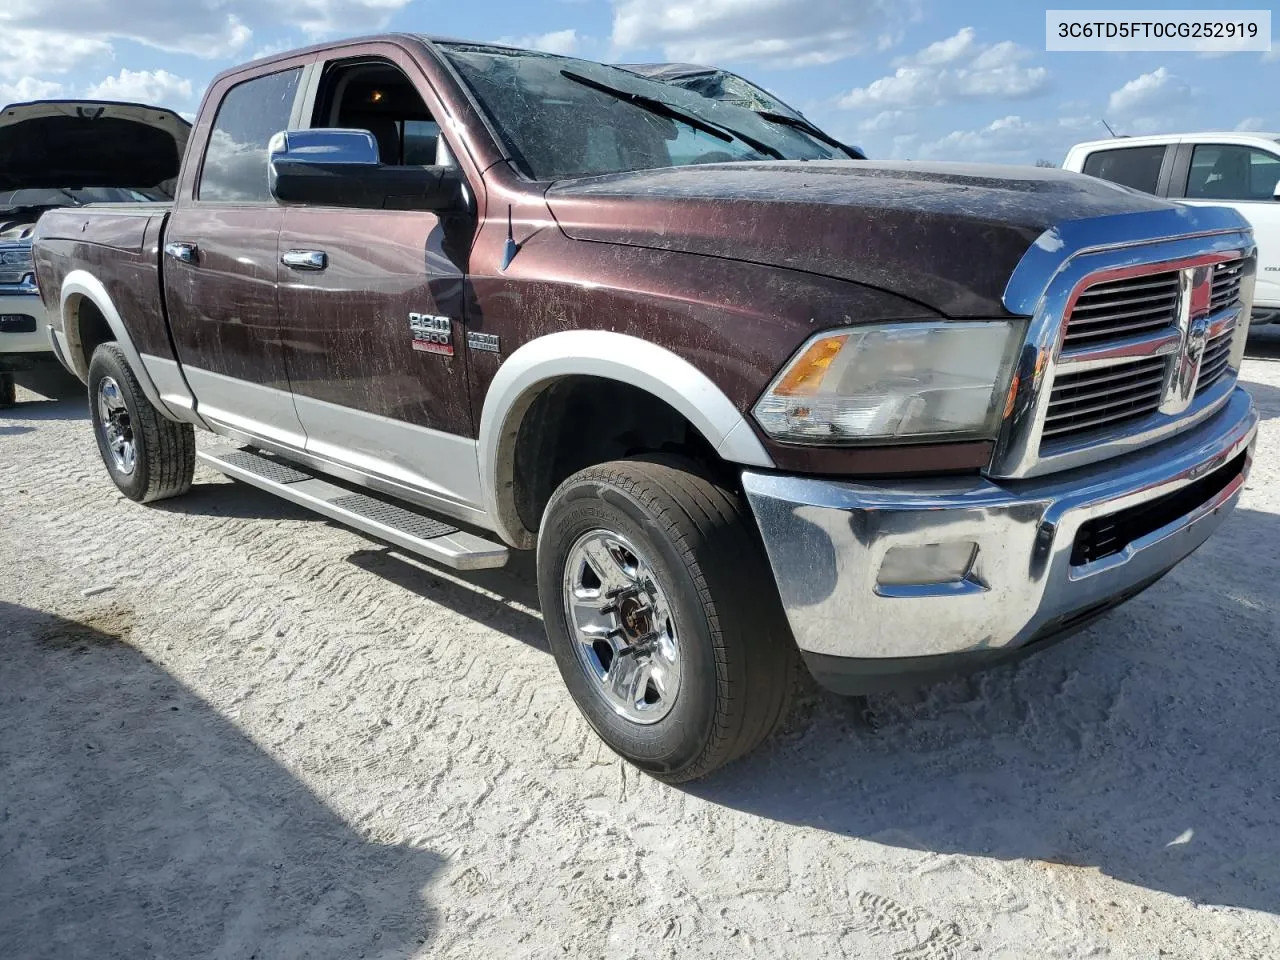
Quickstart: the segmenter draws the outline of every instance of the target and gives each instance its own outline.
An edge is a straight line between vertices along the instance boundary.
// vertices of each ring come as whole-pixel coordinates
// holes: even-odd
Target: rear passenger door
[[[239,81],[229,77],[214,89],[194,135],[177,202],[166,227],[163,268],[166,305],[178,355],[202,416],[248,438],[300,449],[306,444],[303,429],[293,407],[277,316],[277,248],[284,212],[268,192],[268,142],[273,134],[292,125],[303,87],[304,63]]]
[[[1083,173],[1149,193],[1160,194],[1167,183],[1172,164],[1174,144],[1149,144],[1098,150],[1088,155],[1082,167]]]
[[[1274,195],[1280,180],[1280,143],[1275,151],[1247,144],[1203,143],[1184,143],[1180,146],[1177,166],[1170,197],[1184,203],[1202,206],[1228,206],[1242,214],[1253,226],[1258,249],[1255,304],[1270,309],[1280,308],[1280,204]]]

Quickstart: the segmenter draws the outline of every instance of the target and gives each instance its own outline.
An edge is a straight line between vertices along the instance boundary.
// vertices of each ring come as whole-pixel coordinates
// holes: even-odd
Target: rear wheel
[[[0,409],[4,409],[12,407],[16,404],[16,384],[12,374],[0,372]]]
[[[115,485],[127,497],[138,502],[150,502],[179,495],[188,491],[193,479],[195,452],[193,425],[172,421],[160,414],[145,395],[123,352],[115,343],[104,343],[95,350],[90,363],[88,383],[91,418],[102,458]]]
[[[609,463],[584,470],[565,481],[550,499],[538,545],[538,583],[549,642],[567,687],[590,724],[611,748],[639,767],[664,780],[678,782],[700,777],[753,749],[785,718],[796,676],[796,657],[770,572],[749,520],[736,496],[681,462],[636,460]]]

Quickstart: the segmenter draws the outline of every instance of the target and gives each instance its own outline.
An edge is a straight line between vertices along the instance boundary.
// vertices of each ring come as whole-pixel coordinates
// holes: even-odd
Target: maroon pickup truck
[[[489,45],[390,35],[285,53],[218,76],[198,113],[171,205],[91,206],[47,213],[37,228],[35,263],[61,361],[87,382],[93,425],[109,476],[126,496],[143,503],[187,491],[196,460],[430,560],[464,570],[504,564],[510,550],[537,550],[538,586],[550,645],[571,695],[603,740],[639,767],[671,781],[700,776],[760,744],[786,713],[799,658],[825,686],[846,694],[992,662],[1062,637],[1152,584],[1204,541],[1233,508],[1248,472],[1258,417],[1237,384],[1254,284],[1255,241],[1232,210],[1181,207],[1091,178],[1049,170],[856,161],[798,127],[601,64]],[[196,452],[194,426],[235,442]]]

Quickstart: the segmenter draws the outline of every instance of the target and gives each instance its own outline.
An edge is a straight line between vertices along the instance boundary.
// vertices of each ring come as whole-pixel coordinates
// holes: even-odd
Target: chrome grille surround
[[[20,284],[24,277],[33,273],[34,269],[32,246],[28,240],[20,243],[6,243],[0,244],[0,284]]]
[[[1013,479],[1049,474],[1131,452],[1191,428],[1222,407],[1232,392],[1244,349],[1252,303],[1256,257],[1252,232],[1243,218],[1228,208],[1179,208],[1071,222],[1044,233],[1023,258],[1006,289],[1004,301],[1009,313],[1031,317],[1027,341],[1018,362],[1014,392],[987,475]],[[1118,292],[1152,283],[1144,292],[1163,293],[1173,273],[1178,281],[1175,309],[1167,315],[1154,310],[1140,318],[1153,320],[1136,329],[1121,329],[1130,318],[1081,326],[1072,311],[1083,298],[1090,319],[1149,304],[1115,304],[1136,297]]]

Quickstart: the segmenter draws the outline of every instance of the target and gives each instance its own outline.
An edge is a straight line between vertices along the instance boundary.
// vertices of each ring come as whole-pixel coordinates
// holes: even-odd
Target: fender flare
[[[502,364],[486,392],[478,434],[478,455],[485,509],[496,531],[513,546],[528,549],[535,542],[516,512],[514,493],[515,444],[525,413],[548,383],[569,376],[588,376],[628,383],[665,402],[686,418],[727,462],[771,469],[775,464],[742,413],[709,377],[671,350],[633,336],[606,331],[563,331],[538,338],[516,349]]]
[[[63,280],[60,293],[60,313],[63,334],[67,348],[67,361],[81,380],[88,382],[88,360],[82,348],[78,316],[72,309],[73,298],[81,298],[92,302],[107,322],[119,347],[123,351],[149,402],[170,419],[181,420],[163,400],[139,352],[136,348],[119,313],[102,283],[87,270],[72,270]]]

